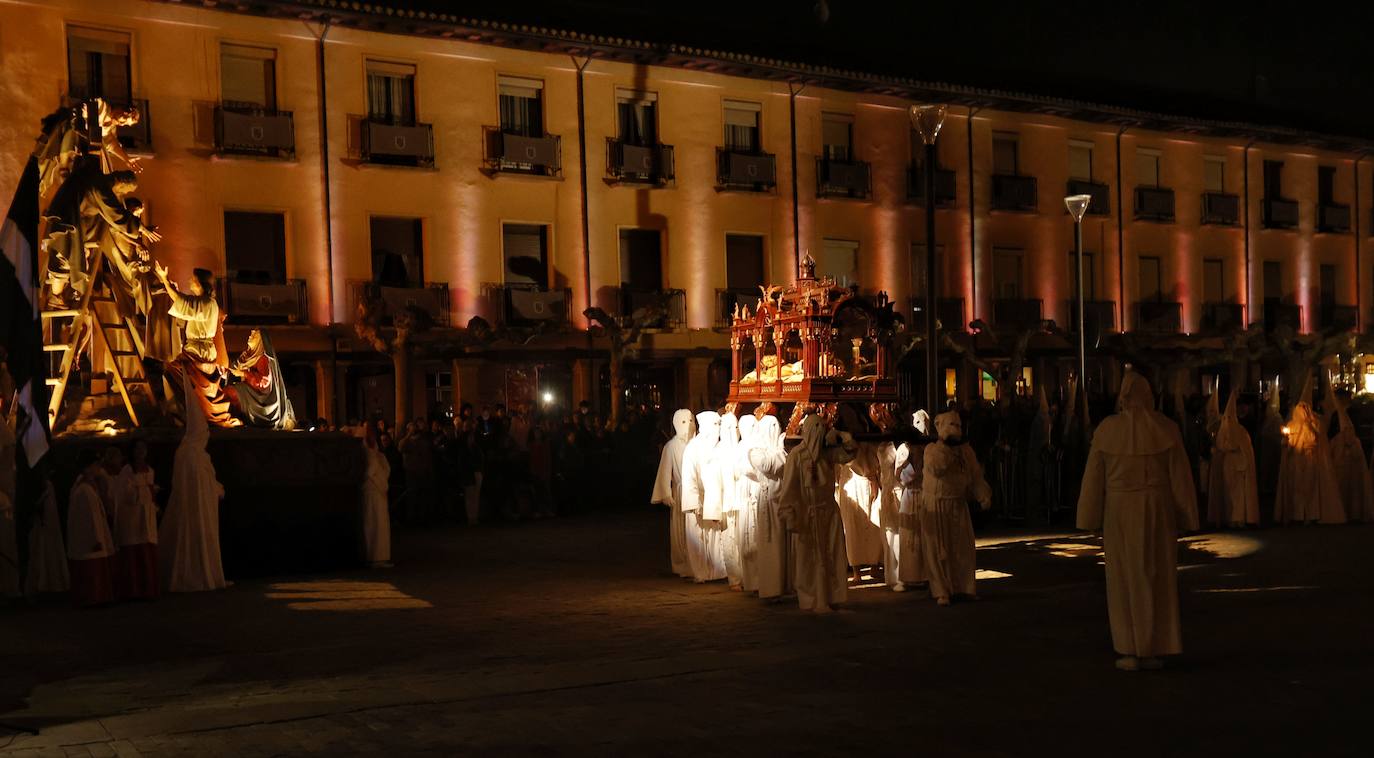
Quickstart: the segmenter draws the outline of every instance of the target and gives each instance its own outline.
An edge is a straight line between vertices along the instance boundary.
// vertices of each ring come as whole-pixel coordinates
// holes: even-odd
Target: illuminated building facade
[[[1275,127],[1207,122],[1042,98],[926,84],[727,54],[313,0],[274,3],[21,0],[0,4],[0,85],[9,108],[0,135],[0,180],[13,187],[41,119],[67,97],[96,95],[141,103],[146,121],[125,136],[144,158],[141,197],[166,238],[154,252],[182,279],[200,265],[223,275],[228,344],[237,351],[252,325],[271,328],[297,407],[335,418],[393,414],[396,371],[352,330],[358,293],[371,291],[393,308],[415,306],[436,323],[407,361],[412,416],[447,403],[523,402],[549,392],[560,405],[605,397],[605,341],[588,337],[584,308],[626,313],[666,291],[668,314],[648,333],[630,369],[635,400],[703,406],[723,399],[729,377],[726,313],[766,283],[792,280],[800,254],[815,257],[819,272],[904,303],[923,293],[923,185],[907,109],[913,102],[949,102],[936,171],[940,315],[946,326],[980,321],[994,359],[1002,336],[1043,318],[1071,324],[1073,230],[1062,196],[1084,191],[1095,197],[1084,223],[1090,330],[1191,334],[1238,324],[1290,322],[1306,334],[1337,324],[1362,330],[1370,300],[1374,162],[1360,159],[1374,144]],[[473,316],[523,336],[475,344],[460,337]],[[1071,357],[1049,349],[1033,366],[1053,373]],[[956,380],[960,395],[982,383]]]

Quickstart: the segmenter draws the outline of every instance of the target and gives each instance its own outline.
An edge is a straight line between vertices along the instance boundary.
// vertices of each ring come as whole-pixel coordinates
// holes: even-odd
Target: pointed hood
[[[1225,411],[1217,421],[1218,425],[1214,445],[1219,450],[1228,451],[1240,449],[1242,434],[1248,441],[1248,433],[1239,422],[1237,410],[1237,399],[1240,389],[1235,387],[1230,394]]]
[[[1219,407],[1219,387],[1220,383],[1219,379],[1213,385],[1206,408],[1206,422],[1208,430],[1214,432],[1218,427],[1221,421],[1221,413]],[[1234,401],[1235,392],[1233,391],[1230,399]]]
[[[1155,410],[1155,400],[1147,379],[1131,370],[1124,376],[1117,404],[1118,412],[1102,422],[1095,432],[1093,445],[1106,453],[1120,455],[1154,455],[1182,442],[1178,429],[1167,417]]]

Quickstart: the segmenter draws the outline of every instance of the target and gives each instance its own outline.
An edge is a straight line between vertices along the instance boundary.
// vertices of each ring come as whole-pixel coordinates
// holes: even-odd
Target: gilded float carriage
[[[885,292],[863,297],[855,287],[841,286],[831,277],[815,278],[815,263],[808,257],[802,264],[799,277],[792,285],[763,287],[757,306],[737,305],[730,324],[731,376],[728,404],[745,411],[769,404],[792,404],[789,435],[807,412],[818,408],[835,417],[841,426],[860,434],[890,431],[891,410],[900,399],[892,356],[892,337],[904,327]]]

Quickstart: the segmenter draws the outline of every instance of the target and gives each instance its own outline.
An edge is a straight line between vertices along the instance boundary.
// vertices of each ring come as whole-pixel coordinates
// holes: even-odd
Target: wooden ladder
[[[136,322],[130,317],[119,314],[114,294],[109,282],[110,273],[102,255],[97,262],[97,272],[77,309],[45,310],[41,314],[52,337],[44,346],[45,353],[62,353],[61,364],[56,377],[46,379],[50,388],[49,421],[55,422],[74,368],[78,365],[80,349],[87,335],[92,336],[92,357],[98,349],[105,356],[116,391],[120,396],[132,424],[137,428],[141,424],[131,395],[141,391],[154,408],[158,403],[143,367],[144,347]],[[60,332],[62,319],[71,319],[66,342],[60,342],[54,337]]]

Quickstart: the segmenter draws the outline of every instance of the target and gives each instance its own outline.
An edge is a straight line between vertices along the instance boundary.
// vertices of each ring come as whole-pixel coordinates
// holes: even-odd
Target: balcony
[[[1237,195],[1223,193],[1207,192],[1202,195],[1203,204],[1201,220],[1202,224],[1217,225],[1238,225],[1240,217],[1240,200]]]
[[[1262,202],[1263,227],[1270,229],[1293,229],[1297,227],[1299,222],[1299,206],[1297,201],[1278,198],[1264,198]]]
[[[1181,304],[1177,302],[1164,302],[1142,302],[1137,304],[1137,320],[1136,331],[1145,333],[1162,334],[1172,334],[1180,332],[1182,327]]]
[[[1202,329],[1209,331],[1221,331],[1244,330],[1247,326],[1245,322],[1245,305],[1232,303],[1203,303]]]
[[[502,131],[500,127],[489,126],[484,128],[484,143],[485,147],[484,164],[487,171],[494,173],[511,173],[553,177],[561,175],[561,137],[554,135],[534,137]]]
[[[938,326],[942,331],[953,332],[962,332],[967,331],[967,321],[964,310],[964,300],[960,298],[937,298],[936,305]],[[924,311],[924,297],[912,297],[911,301],[911,317],[909,331],[913,331],[918,334],[924,334],[926,322]]]
[[[867,162],[817,158],[817,197],[822,198],[835,198],[866,199],[871,195],[870,167]]]
[[[1161,222],[1173,222],[1175,217],[1175,197],[1172,189],[1157,187],[1136,187],[1135,192],[1135,202],[1134,207],[1136,219]]]
[[[755,312],[761,299],[761,292],[759,288],[736,288],[716,289],[717,306],[716,311],[716,323],[718,327],[728,327],[732,324],[732,320],[736,307],[747,307],[751,312]]]
[[[1024,212],[1037,212],[1038,206],[1037,181],[1035,177],[1014,175],[1005,175],[993,174],[992,179],[992,189],[991,206],[993,210]]]
[[[1086,212],[1087,215],[1102,216],[1107,216],[1111,214],[1110,193],[1109,185],[1083,180],[1072,180],[1067,181],[1066,196],[1085,194],[1091,196],[1091,201]]]
[[[233,280],[221,279],[217,285],[226,314],[226,321],[230,324],[303,324],[308,322],[308,307],[305,281],[296,279],[287,280],[283,283],[268,283],[263,276],[261,281],[247,281],[241,276]]]
[[[534,327],[552,325],[562,325],[568,322],[568,308],[571,301],[571,290],[566,288],[558,289],[545,289],[533,284],[508,284],[499,285],[497,290],[501,299],[500,312],[502,323],[512,326]]]
[[[214,109],[215,147],[222,154],[253,155],[284,159],[295,157],[293,114],[289,111],[280,111],[233,104],[220,104]]]
[[[1350,331],[1355,329],[1357,324],[1357,310],[1356,306],[1329,304],[1320,306],[1320,329],[1328,331]]]
[[[666,311],[664,315],[645,324],[645,328],[671,331],[683,329],[686,323],[685,291],[680,289],[643,289],[622,285],[619,290],[620,315],[628,317],[643,308],[661,305]]]
[[[607,175],[613,182],[659,185],[659,186],[672,182],[675,177],[673,146],[668,145],[638,145],[607,138]]]
[[[1300,332],[1302,327],[1302,317],[1301,306],[1294,304],[1287,304],[1275,302],[1266,302],[1263,307],[1263,323],[1266,330],[1271,331],[1280,327],[1285,327],[1295,332]]]
[[[374,164],[422,167],[428,168],[434,165],[433,131],[431,125],[420,123],[407,123],[396,120],[369,118],[361,121],[361,149],[363,161]]]
[[[946,207],[954,205],[956,200],[956,172],[951,169],[937,168],[935,174],[935,201],[937,206]],[[907,201],[914,203],[924,203],[926,181],[924,172],[920,165],[910,165],[907,169]]]
[[[1034,327],[1042,321],[1043,302],[1038,299],[996,299],[993,304],[994,308],[993,317],[994,324],[998,329],[1019,330]]]
[[[1085,301],[1084,328],[1089,337],[1089,342],[1095,342],[1099,334],[1116,330],[1115,318],[1116,312],[1116,304],[1112,301],[1090,301]],[[1066,326],[1067,331],[1075,333],[1078,327],[1077,315],[1078,311],[1078,305],[1076,300],[1069,300],[1068,309],[1070,321]]]
[[[434,283],[410,286],[390,286],[368,281],[350,283],[355,310],[358,303],[368,300],[381,301],[381,325],[392,326],[396,315],[408,311],[423,313],[437,326],[448,327],[450,322],[450,297],[447,283]]]
[[[717,148],[717,180],[719,188],[763,192],[768,192],[774,188],[776,181],[775,156],[767,153],[751,152],[729,148]]]
[[[1319,206],[1319,218],[1318,231],[1330,233],[1345,233],[1350,231],[1351,225],[1351,209],[1349,205],[1335,204],[1325,204]]]

